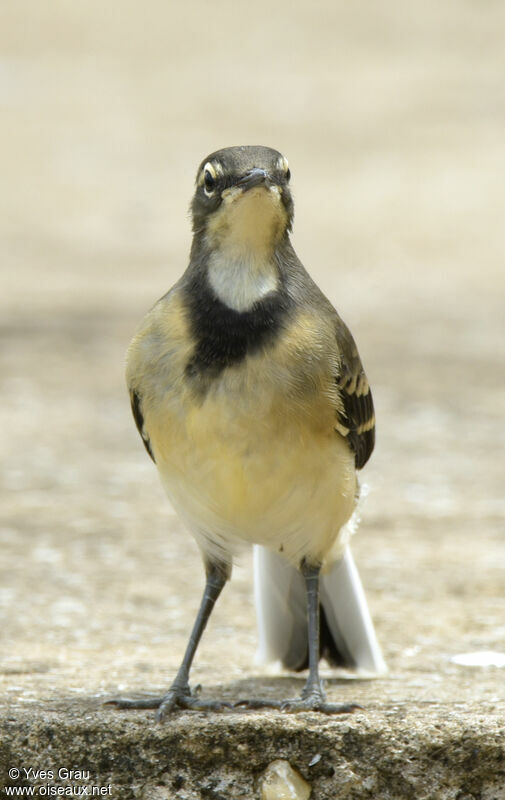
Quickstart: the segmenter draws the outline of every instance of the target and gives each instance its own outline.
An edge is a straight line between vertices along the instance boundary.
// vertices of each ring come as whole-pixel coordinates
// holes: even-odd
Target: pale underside
[[[215,427],[209,432],[207,413],[214,414],[210,409],[192,420],[180,431],[179,442],[172,442],[177,449],[177,462],[162,457],[158,466],[162,483],[176,511],[185,521],[203,551],[213,556],[229,560],[246,543],[261,544],[284,555],[295,566],[305,557],[315,562],[333,561],[346,543],[338,534],[351,516],[356,502],[356,481],[353,462],[347,445],[338,434],[316,438],[298,431],[292,433],[270,429],[264,439],[257,426],[251,426],[249,434],[233,440],[222,436]]]

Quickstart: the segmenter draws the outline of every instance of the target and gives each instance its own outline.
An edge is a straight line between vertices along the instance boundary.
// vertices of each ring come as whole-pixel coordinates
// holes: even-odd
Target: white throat
[[[278,276],[275,264],[262,254],[255,257],[251,254],[244,254],[240,256],[221,249],[211,255],[208,268],[208,277],[210,285],[218,298],[227,306],[235,311],[242,312],[250,310],[254,304],[278,288]]]

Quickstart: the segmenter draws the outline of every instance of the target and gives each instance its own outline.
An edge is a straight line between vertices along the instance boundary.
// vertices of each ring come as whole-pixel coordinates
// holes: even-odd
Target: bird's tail
[[[308,664],[308,642],[305,582],[300,572],[276,554],[260,546],[254,546],[255,601],[257,614],[259,641],[257,657],[259,662],[281,662],[285,667],[295,670],[304,669]],[[329,572],[321,576],[320,587],[320,631],[321,653],[330,663],[349,668],[371,675],[385,673],[386,667],[375,633],[362,585],[348,545],[342,558],[334,564]]]

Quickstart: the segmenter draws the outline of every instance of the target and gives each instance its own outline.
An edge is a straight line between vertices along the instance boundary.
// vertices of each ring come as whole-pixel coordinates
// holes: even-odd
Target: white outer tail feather
[[[303,662],[307,653],[307,621],[305,584],[301,573],[280,556],[260,546],[254,546],[254,582],[259,644],[256,658],[259,663],[279,662],[293,668]],[[348,545],[341,559],[336,562],[327,574],[322,574],[320,584],[320,600],[325,612],[328,625],[338,650],[358,673],[372,676],[385,673],[387,669],[379,646],[361,582]]]

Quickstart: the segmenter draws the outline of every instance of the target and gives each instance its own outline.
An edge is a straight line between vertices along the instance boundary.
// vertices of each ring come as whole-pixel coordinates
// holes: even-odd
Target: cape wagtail
[[[309,675],[300,698],[284,701],[250,699],[236,705],[339,713],[354,707],[327,703],[317,664],[322,654],[334,663],[379,673],[385,668],[348,543],[349,525],[360,492],[355,471],[365,465],[374,447],[374,409],[369,385],[353,338],[340,317],[304,269],[290,242],[293,209],[288,162],[278,151],[260,145],[225,148],[209,155],[199,166],[192,205],[193,239],[188,267],[174,287],[149,311],[128,349],[127,378],[134,418],[147,451],[156,465],[168,497],[200,546],[206,571],[206,588],[181,666],[168,692],[162,697],[139,700],[119,699],[111,701],[124,708],[158,708],[158,720],[175,708],[218,709],[230,704],[196,698],[189,689],[189,671],[200,639],[217,598],[231,573],[233,557],[243,543],[255,544],[255,589],[261,656],[297,670],[309,666]]]

